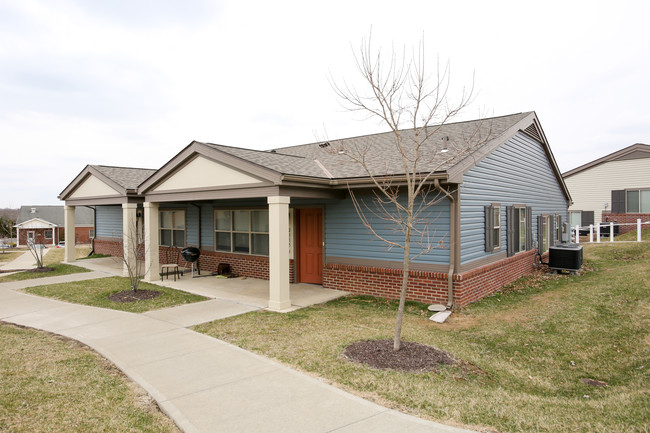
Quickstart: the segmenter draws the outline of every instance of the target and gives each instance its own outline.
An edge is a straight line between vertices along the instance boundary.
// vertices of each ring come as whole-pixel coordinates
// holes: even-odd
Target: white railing
[[[607,223],[601,223],[594,225],[589,225],[589,243],[594,243],[594,233],[596,238],[596,243],[601,243],[601,227],[605,227],[609,229],[609,242],[614,242],[614,237],[615,233],[614,226],[623,226],[636,225],[637,237],[637,242],[642,242],[642,224],[650,224],[650,220],[643,223],[641,219],[637,219],[636,223],[615,223],[611,222]],[[580,226],[576,225],[571,232],[572,241],[576,243],[580,243]]]

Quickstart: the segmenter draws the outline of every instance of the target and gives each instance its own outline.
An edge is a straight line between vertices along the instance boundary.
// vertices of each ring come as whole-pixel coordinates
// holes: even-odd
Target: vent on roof
[[[539,141],[539,142],[543,142],[539,131],[534,122],[531,125],[524,129],[524,132],[533,138]]]
[[[31,214],[35,214],[36,212],[36,208],[31,208]]]
[[[330,146],[330,143],[328,142],[322,142],[324,143],[320,143],[319,146],[321,148],[325,148]]]

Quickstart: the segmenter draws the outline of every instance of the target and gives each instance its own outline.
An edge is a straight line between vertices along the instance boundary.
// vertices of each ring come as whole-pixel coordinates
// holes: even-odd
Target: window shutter
[[[537,220],[537,238],[538,250],[541,254],[543,243],[543,217],[542,215],[538,215]]]
[[[581,216],[581,226],[586,227],[590,225],[594,224],[594,211],[582,211]]]
[[[533,238],[532,235],[532,208],[530,207],[526,207],[526,251],[532,249]]]
[[[552,215],[549,219],[549,224],[550,224],[548,229],[550,234],[550,243],[549,247],[554,245],[556,244],[558,240],[556,234],[556,226],[555,228],[556,223],[556,219],[557,215]]]
[[[493,206],[484,206],[485,220],[485,252],[492,252],[494,248],[492,232],[492,228],[494,224],[493,217]]]
[[[625,198],[625,190],[611,190],[611,213],[626,213]]]
[[[506,206],[506,216],[507,254],[508,257],[514,255],[515,249],[515,238],[514,233],[517,226],[517,222],[515,220],[515,212],[513,206]]]

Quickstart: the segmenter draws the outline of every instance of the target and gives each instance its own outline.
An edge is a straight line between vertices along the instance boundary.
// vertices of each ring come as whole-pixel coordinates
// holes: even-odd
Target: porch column
[[[290,197],[278,196],[271,196],[267,198],[269,209],[269,272],[270,280],[269,309],[275,311],[287,310],[291,307],[289,279],[289,209]]]
[[[158,203],[144,202],[144,227],[145,249],[145,272],[144,281],[155,281],[160,279],[159,270],[160,272],[159,257],[159,220]]]
[[[123,221],[122,235],[123,247],[123,277],[129,277],[129,266],[133,272],[138,272],[137,259],[137,245],[138,241],[137,237],[136,220],[137,203],[122,203],[123,215],[122,219]]]
[[[75,206],[69,206],[65,205],[64,208],[64,221],[65,233],[64,237],[65,243],[65,252],[64,263],[70,263],[74,262],[76,257],[75,234]]]

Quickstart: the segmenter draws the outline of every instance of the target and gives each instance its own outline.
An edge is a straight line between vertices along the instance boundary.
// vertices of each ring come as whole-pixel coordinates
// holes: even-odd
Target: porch
[[[244,277],[230,278],[223,278],[206,274],[192,276],[186,272],[182,277],[176,279],[172,278],[149,282],[151,283],[204,296],[213,299],[221,300],[257,309],[269,309],[269,289],[270,281],[261,279]],[[303,283],[289,284],[291,304],[289,308],[282,310],[284,312],[292,311],[312,305],[323,303],[349,294],[348,292],[324,288],[319,285]],[[75,265],[117,276],[122,276],[123,272],[122,258],[107,257],[103,258],[76,261]]]

